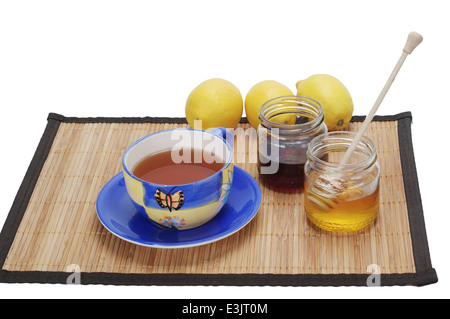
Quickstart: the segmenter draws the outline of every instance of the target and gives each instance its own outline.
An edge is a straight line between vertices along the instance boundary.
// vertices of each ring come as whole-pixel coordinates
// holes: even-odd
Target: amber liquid
[[[172,159],[172,154],[171,150],[160,152],[143,159],[136,167],[133,171],[134,176],[146,181],[157,184],[170,185],[177,185],[190,183],[202,180],[214,174],[222,169],[224,165],[223,161],[208,163],[203,160],[202,150],[190,149],[186,151],[190,153],[190,162],[175,163]],[[197,163],[198,159],[202,159],[201,162]],[[180,156],[185,155],[181,152]]]
[[[351,188],[347,189],[339,195],[333,196],[325,196],[311,190],[305,185],[305,209],[307,216],[312,223],[321,228],[329,231],[340,232],[350,232],[360,230],[366,227],[372,223],[378,215],[379,207],[379,185],[371,194],[364,194],[361,189]]]

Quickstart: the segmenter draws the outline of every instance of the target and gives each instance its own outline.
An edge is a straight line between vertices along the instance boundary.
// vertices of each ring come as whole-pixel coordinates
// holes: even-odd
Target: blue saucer
[[[207,244],[227,237],[238,231],[249,223],[257,213],[261,203],[261,190],[255,179],[244,170],[235,165],[233,183],[228,200],[220,211],[211,221],[197,228],[185,230],[173,230],[160,227],[146,219],[143,215],[138,212],[129,197],[126,188],[122,172],[111,179],[101,190],[97,199],[97,214],[102,224],[113,234],[122,239],[139,245],[158,248],[184,248]]]

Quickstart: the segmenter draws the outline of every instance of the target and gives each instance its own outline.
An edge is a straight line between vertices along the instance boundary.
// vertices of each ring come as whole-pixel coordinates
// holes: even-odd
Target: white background
[[[1,145],[0,222],[2,226],[46,125],[46,119],[49,111],[69,116],[184,116],[185,101],[191,90],[202,81],[215,77],[227,79],[239,88],[244,98],[250,87],[262,80],[272,79],[287,85],[295,93],[295,82],[317,73],[327,73],[335,76],[345,84],[353,97],[356,116],[368,113],[401,54],[409,31],[421,32],[425,40],[408,58],[377,114],[394,114],[405,111],[413,112],[413,140],[432,262],[438,273],[439,283],[422,288],[408,287],[359,288],[353,287],[144,287],[78,286],[30,284],[0,284],[0,297],[81,298],[120,298],[124,297],[167,298],[429,298],[450,297],[450,268],[448,231],[450,224],[448,185],[449,175],[446,151],[449,112],[448,85],[450,43],[448,33],[450,26],[447,1],[378,0],[374,1],[289,1],[217,0],[115,1],[0,1],[0,103],[1,113],[0,136]]]

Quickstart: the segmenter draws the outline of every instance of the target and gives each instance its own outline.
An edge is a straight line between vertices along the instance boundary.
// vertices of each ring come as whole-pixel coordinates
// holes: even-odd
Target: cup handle
[[[232,133],[227,129],[223,127],[217,127],[206,130],[213,134],[223,139],[233,148],[234,137]]]

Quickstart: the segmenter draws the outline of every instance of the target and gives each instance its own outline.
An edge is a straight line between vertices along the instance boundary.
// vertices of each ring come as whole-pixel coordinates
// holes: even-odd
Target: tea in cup
[[[132,144],[125,152],[123,158],[123,170],[127,191],[138,211],[151,221],[163,227],[179,230],[191,229],[203,225],[209,221],[218,213],[225,203],[229,195],[233,179],[232,144],[225,138],[228,132],[223,128],[215,128],[210,131],[206,131],[191,129],[175,129],[158,132],[144,137]]]

